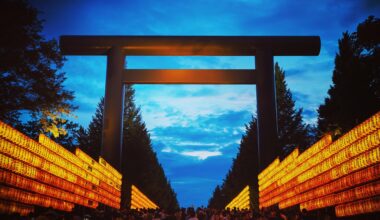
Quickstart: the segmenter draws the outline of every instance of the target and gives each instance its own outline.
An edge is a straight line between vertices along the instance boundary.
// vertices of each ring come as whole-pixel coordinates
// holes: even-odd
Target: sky
[[[323,102],[331,83],[335,55],[338,48],[338,40],[344,31],[354,32],[357,24],[363,21],[370,15],[380,16],[380,2],[375,0],[348,0],[344,1],[332,0],[289,1],[239,0],[137,0],[133,1],[89,0],[30,0],[31,4],[41,11],[40,17],[45,20],[43,34],[47,39],[58,38],[62,35],[206,35],[239,36],[292,35],[303,36],[312,35],[321,37],[321,51],[319,56],[274,57],[274,60],[284,69],[287,83],[298,108],[303,108],[303,118],[306,123],[316,124],[317,108]],[[152,139],[153,147],[182,207],[206,205],[216,185],[221,184],[237,153],[241,137],[245,130],[245,126],[256,112],[256,89],[254,85],[135,85],[135,102],[141,109],[142,118],[148,129]],[[105,90],[106,56],[67,56],[63,70],[66,74],[65,88],[75,92],[74,104],[79,108],[73,113],[78,117],[72,120],[87,127]],[[210,57],[133,57],[126,57],[127,68],[158,69],[170,68],[215,69],[254,69],[254,57],[228,57],[224,56]]]

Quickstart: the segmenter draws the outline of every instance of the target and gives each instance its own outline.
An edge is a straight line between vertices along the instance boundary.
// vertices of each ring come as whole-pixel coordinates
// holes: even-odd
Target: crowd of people
[[[286,213],[286,214],[274,209],[268,210],[261,210],[260,212],[256,212],[248,210],[235,210],[237,209],[229,210],[220,210],[200,207],[196,209],[191,207],[186,209],[184,208],[172,211],[166,211],[161,209],[153,210],[149,209],[133,210],[126,209],[118,211],[110,210],[86,210],[78,210],[68,213],[57,212],[53,210],[48,210],[44,212],[40,212],[39,214],[33,213],[29,216],[25,217],[14,215],[7,215],[0,216],[0,219],[18,219],[27,220],[31,219],[36,220],[103,220],[101,219],[110,220],[289,220],[300,220],[317,219],[309,217],[307,211],[300,212]],[[326,216],[323,218],[317,218],[323,220],[333,219]]]
[[[309,219],[307,211],[294,213],[290,216],[273,209],[271,210],[263,210],[259,212],[256,212],[248,210],[235,210],[237,209],[229,210],[221,210],[205,208],[200,207],[196,209],[192,208],[183,209],[172,212],[168,212],[161,210],[144,210],[128,212],[125,219],[138,220],[286,220],[290,219],[299,220],[305,220]]]

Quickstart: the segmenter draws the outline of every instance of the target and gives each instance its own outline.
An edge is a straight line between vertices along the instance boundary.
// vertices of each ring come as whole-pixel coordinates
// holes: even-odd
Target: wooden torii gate
[[[273,56],[314,56],[319,54],[321,45],[319,36],[61,36],[60,41],[61,49],[64,55],[102,55],[107,56],[107,68],[103,131],[102,136],[102,156],[115,167],[120,169],[122,145],[123,101],[124,94],[123,89],[125,83],[136,84],[256,84],[258,125],[258,150],[260,170],[266,167],[274,158],[277,154],[277,118]],[[182,69],[176,70],[155,70],[125,69],[125,56],[146,56],[255,56],[255,69],[238,69],[186,70]]]

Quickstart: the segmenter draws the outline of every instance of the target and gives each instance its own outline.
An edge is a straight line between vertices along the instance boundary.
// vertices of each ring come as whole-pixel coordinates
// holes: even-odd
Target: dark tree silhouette
[[[233,161],[232,167],[228,172],[225,178],[221,187],[217,186],[214,192],[213,196],[209,201],[208,206],[214,208],[220,209],[225,207],[246,185],[249,185],[251,190],[255,190],[251,193],[252,201],[257,201],[257,198],[254,197],[257,196],[256,190],[258,189],[257,180],[258,171],[257,132],[257,120],[253,117],[251,121],[246,127],[246,133],[242,137],[238,153],[236,157]],[[252,204],[257,210],[258,208],[258,204]]]
[[[92,157],[96,159],[99,158],[101,152],[102,136],[103,121],[104,103],[104,98],[102,97],[98,104],[94,115],[93,116],[91,121],[87,130],[83,128],[79,128],[78,133],[77,131],[78,139],[78,143],[81,149],[82,149]]]
[[[173,191],[169,182],[166,178],[163,170],[157,159],[156,155],[153,151],[149,134],[141,118],[140,109],[134,105],[134,90],[131,85],[125,85],[124,108],[123,135],[123,157],[121,174],[123,174],[122,193],[122,207],[129,206],[131,185],[132,184],[136,185],[145,194],[155,202],[162,208],[171,209],[179,208],[175,192]],[[80,148],[97,160],[100,154],[103,122],[104,98],[101,98],[88,129],[79,128],[77,133],[78,137],[78,141]]]
[[[302,114],[302,109],[295,109],[295,102],[293,99],[291,91],[287,88],[287,84],[285,80],[285,72],[279,66],[277,62],[275,65],[276,94],[277,105],[278,125],[279,145],[281,148],[280,153],[282,157],[286,155],[291,152],[295,148],[299,146],[302,150],[308,147],[311,143],[313,139],[311,135],[311,128],[307,125],[303,123]]]
[[[258,210],[258,181],[257,177],[259,172],[258,163],[257,120],[253,117],[251,121],[246,127],[246,131],[241,140],[239,150],[237,155],[233,162],[232,166],[225,178],[222,185],[217,187],[214,191],[213,195],[209,202],[208,206],[214,208],[223,208],[248,184],[251,191],[250,195],[253,209]],[[275,67],[276,91],[279,135],[279,141],[281,148],[277,152],[281,152],[279,156],[284,157],[296,147],[307,148],[313,140],[311,135],[309,126],[305,125],[302,120],[301,109],[297,110],[290,90],[287,87],[285,79],[285,73],[276,62]]]
[[[85,152],[91,156],[92,158],[97,159],[99,155],[91,155],[91,154],[88,150],[88,148],[91,148],[91,145],[89,143],[88,131],[83,126],[79,126],[79,127],[75,135],[77,140],[78,146],[80,148]]]
[[[123,151],[122,171],[123,173],[123,186],[125,193],[122,194],[123,206],[129,205],[130,197],[129,193],[130,185],[134,184],[146,194],[150,198],[157,203],[161,208],[170,209],[174,209],[178,208],[178,202],[176,198],[176,195],[165,175],[162,167],[158,161],[155,153],[152,148],[150,137],[145,125],[141,118],[140,109],[135,106],[134,101],[134,90],[131,85],[126,85],[125,90],[124,104]]]
[[[66,122],[61,119],[75,108],[70,102],[74,97],[72,92],[64,89],[63,84],[65,78],[64,73],[58,71],[63,65],[64,59],[61,54],[56,40],[47,40],[41,35],[42,27],[42,21],[38,19],[38,13],[36,9],[32,7],[25,0],[2,0],[0,3],[0,98],[0,119],[9,124],[16,126],[20,126],[20,114],[25,112],[32,116],[33,120],[37,120],[45,131],[51,131],[55,136],[66,133],[64,129],[60,129],[58,125]]]
[[[208,207],[210,207],[221,210],[222,209],[224,209],[224,206],[225,202],[224,202],[222,193],[219,185],[217,185],[214,190],[212,196],[209,200],[208,203]]]
[[[328,91],[328,96],[323,104],[319,107],[318,127],[321,133],[329,132],[336,136],[339,136],[348,131],[361,122],[375,113],[380,110],[380,20],[371,16],[357,26],[357,31],[352,33],[344,32],[342,38],[338,40],[339,46],[339,50],[335,58],[335,67],[332,80],[333,84]]]

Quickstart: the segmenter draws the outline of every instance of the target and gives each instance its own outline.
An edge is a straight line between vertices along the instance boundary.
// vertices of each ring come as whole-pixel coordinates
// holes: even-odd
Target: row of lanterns
[[[282,170],[278,169],[274,169],[272,172],[277,173],[284,173],[279,175],[283,176],[276,181],[265,180],[266,178],[265,176],[261,182],[259,179],[259,193],[260,197],[272,191],[276,188],[285,184],[292,180],[302,173],[306,171],[311,165],[311,159],[325,148],[332,143],[332,139],[331,135],[326,135],[310,147],[296,158],[292,164],[290,164]],[[275,177],[276,178],[277,174]]]
[[[327,136],[309,148],[298,157],[297,160],[305,161],[302,158],[310,158],[310,164],[314,165],[324,159],[328,158],[340,150],[345,148],[346,146],[375,131],[380,128],[380,112],[379,112],[373,116],[347,133],[330,145],[331,141],[331,136],[327,135]],[[265,169],[258,175],[259,181],[259,191],[261,191],[271,184],[265,184],[268,174],[274,174],[283,170],[279,169],[282,163],[287,163],[285,158],[281,163],[277,157],[276,160]],[[310,157],[321,151],[318,158]],[[328,144],[329,146],[328,148],[324,149]],[[287,156],[291,157],[292,155]],[[322,151],[320,150],[325,149]]]
[[[75,191],[79,195],[86,196],[90,199],[95,199],[96,197],[94,192],[92,192],[91,184],[82,179],[78,177],[66,170],[40,158],[36,156],[24,151],[23,156],[16,154],[11,154],[14,152],[19,152],[16,150],[23,150],[16,145],[12,147],[13,151],[5,151],[4,147],[0,145],[0,167],[23,175],[41,182],[47,183],[53,186],[60,186],[62,189]]]
[[[37,155],[41,155],[45,159],[55,164],[65,168],[70,171],[83,178],[97,185],[100,183],[95,179],[101,179],[106,182],[112,180],[116,183],[112,184],[119,187],[116,188],[120,190],[121,182],[121,174],[109,165],[104,159],[100,158],[99,163],[94,161],[94,166],[101,172],[107,176],[107,178],[103,178],[97,175],[97,178],[93,178],[93,173],[89,172],[83,172],[89,169],[88,168],[87,164],[80,158],[53,141],[44,135],[43,134],[39,135],[39,143],[21,133],[15,129],[9,126],[2,122],[0,122],[0,136],[12,143],[16,144],[21,147],[25,148],[31,152]],[[102,167],[102,163],[107,165]]]
[[[44,196],[40,194],[32,193],[21,190],[14,188],[0,185],[0,197],[1,199],[10,200],[23,203],[26,204],[36,205],[44,207],[50,207],[54,209],[65,211],[70,211],[74,208],[74,204],[62,200],[58,200],[47,196]]]
[[[121,183],[122,180],[117,177],[110,171],[104,166],[97,162],[84,152],[78,148],[76,148],[75,151],[75,155],[79,158],[85,163],[85,167],[87,167],[87,170],[92,171],[93,175],[102,181],[107,183],[109,185],[114,186],[111,188],[117,188],[114,190],[118,191],[120,189]]]
[[[29,191],[61,200],[67,201],[73,203],[92,208],[97,208],[98,204],[87,198],[79,195],[74,191],[66,190],[62,187],[57,188],[28,178],[5,170],[0,169],[0,183],[7,184],[20,189],[25,189]]]
[[[259,183],[259,197],[260,207],[268,207],[278,204],[281,209],[300,204],[300,209],[305,208],[309,210],[317,209],[332,206],[336,206],[336,210],[346,210],[343,208],[339,208],[350,202],[357,201],[351,204],[359,204],[368,198],[374,198],[380,194],[380,186],[379,182],[374,182],[380,177],[380,112],[379,112],[332,143],[331,136],[327,135],[300,155],[298,155],[298,149],[292,152],[288,157],[281,161],[277,158],[265,169],[258,175]],[[346,212],[342,211],[340,213],[341,217]],[[365,213],[370,211],[359,212],[355,214]],[[352,205],[356,207],[361,205]],[[374,211],[380,211],[379,208]]]
[[[226,209],[234,209],[241,210],[250,209],[250,193],[249,186],[246,186],[237,196],[233,198],[229,204],[224,208]]]
[[[131,209],[155,209],[159,208],[158,206],[145,195],[139,190],[136,186],[132,185],[131,190]]]
[[[352,172],[377,163],[380,161],[380,146],[370,152],[366,152],[358,157],[352,159],[343,164],[332,169],[323,174],[312,179],[308,181],[293,187],[293,188],[275,197],[263,204],[265,206],[270,206],[274,204],[279,203],[280,208],[284,208],[289,207],[284,204],[290,203],[286,200],[293,200],[292,204],[298,204],[301,200],[302,194],[300,193],[310,190],[316,190],[312,188],[319,186],[326,187],[324,184],[332,181],[344,176],[348,174],[352,175]],[[368,181],[376,180],[372,175]],[[308,199],[313,199],[318,197],[311,197]]]
[[[331,135],[327,135],[310,147],[304,152],[298,156],[294,163],[290,164],[285,168],[279,171],[280,173],[284,173],[282,178],[279,179],[268,187],[263,189],[262,188],[259,181],[259,193],[260,203],[261,203],[290,190],[294,187],[299,184],[297,177],[302,173],[308,170],[312,165],[310,162],[311,158],[316,156],[321,150],[326,148],[332,141]]]
[[[299,154],[299,152],[298,148],[294,150],[282,161],[278,165],[275,169],[275,170],[269,173],[263,178],[260,180],[259,181],[260,187],[261,185],[264,189],[265,188],[275,182],[279,179],[284,176],[286,172],[279,172],[282,171],[285,169],[289,169],[289,165],[295,164],[295,160],[296,160]]]
[[[307,191],[303,193],[300,193],[294,196],[284,200],[279,203],[279,207],[283,209],[307,201],[337,192],[351,188],[354,186],[360,185],[364,183],[369,182],[372,180],[380,178],[380,164],[376,164],[376,165],[362,169],[356,172],[350,174],[331,182],[327,184],[322,185],[312,190]],[[314,179],[310,181],[310,185],[313,185]]]
[[[376,197],[371,198],[364,200],[362,200],[346,204],[336,206],[335,208],[335,212],[337,217],[351,216],[360,214],[365,213],[379,212],[380,208],[380,195]]]
[[[75,155],[44,135],[39,135],[39,142],[34,141],[11,127],[0,121],[0,182],[8,186],[17,187],[19,195],[27,195],[31,198],[29,203],[33,205],[49,207],[66,211],[70,211],[73,207],[61,206],[58,204],[75,204],[95,208],[101,203],[114,208],[120,209],[121,185],[122,177],[120,173],[111,166],[102,158],[97,162],[83,152],[76,148]],[[14,201],[13,203],[21,202],[24,203],[30,200],[17,200],[18,197],[7,198]]]
[[[33,212],[34,212],[34,207],[32,206],[20,204],[18,203],[1,200],[0,201],[0,213],[10,214],[15,213],[19,214],[22,216],[26,216]]]
[[[334,194],[330,194],[330,195],[311,200],[308,201],[300,204],[300,209],[304,209],[311,210],[317,209],[325,207],[332,206],[349,202],[375,196],[380,194],[380,181],[376,181],[371,183],[348,190],[338,193]]]
[[[93,166],[91,166],[92,161],[88,163],[87,157],[90,157],[82,151],[76,150],[76,154],[74,154],[69,151],[42,134],[39,134],[39,141],[42,145],[51,150],[50,152],[55,152],[58,156],[58,158],[64,158],[69,161],[70,166],[67,168],[72,172],[86,180],[98,186],[100,180],[106,182],[114,180],[115,181],[112,185],[118,189],[120,189],[121,183],[121,176],[120,172],[116,177],[114,169],[111,170],[108,166],[102,166],[102,163],[98,163],[94,161],[94,164],[96,164],[96,168],[93,169]],[[57,164],[62,162],[57,161],[53,161]]]

